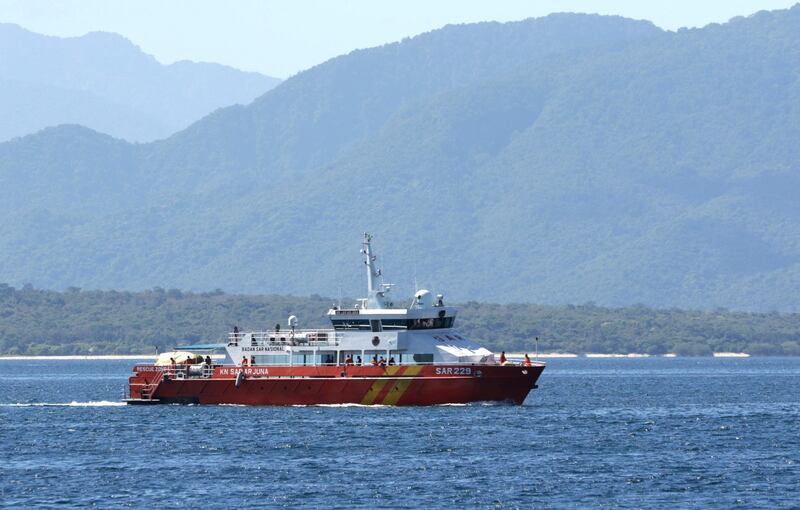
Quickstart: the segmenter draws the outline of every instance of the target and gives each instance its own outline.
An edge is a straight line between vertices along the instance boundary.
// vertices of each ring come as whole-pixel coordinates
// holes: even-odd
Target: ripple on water
[[[800,414],[800,360],[576,360],[550,361],[537,389],[523,406],[483,405],[402,408],[349,405],[266,408],[239,406],[122,406],[118,399],[131,362],[35,362],[52,376],[42,379],[20,377],[26,362],[0,363],[0,454],[4,460],[0,488],[4,504],[10,507],[157,506],[233,506],[252,509],[269,505],[338,508],[496,507],[501,508],[667,507],[793,507],[800,498],[800,439],[795,432]]]

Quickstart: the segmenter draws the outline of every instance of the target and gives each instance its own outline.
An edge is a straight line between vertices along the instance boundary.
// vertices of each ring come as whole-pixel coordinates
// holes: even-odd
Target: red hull
[[[166,403],[278,405],[362,404],[367,405],[430,405],[487,401],[501,401],[522,404],[544,369],[544,364],[537,363],[532,366],[471,365],[467,366],[446,365],[432,366],[413,365],[380,367],[366,366],[326,366],[290,367],[270,366],[236,367],[215,367],[209,378],[182,378],[169,375],[170,368],[143,364],[135,367],[135,375],[130,378],[130,398],[141,403],[151,400]],[[246,376],[236,386],[237,376],[243,369]],[[162,380],[162,371],[167,371],[167,377]]]

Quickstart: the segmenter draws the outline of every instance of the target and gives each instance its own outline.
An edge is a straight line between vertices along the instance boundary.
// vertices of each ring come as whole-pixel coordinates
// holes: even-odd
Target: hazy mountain
[[[0,207],[0,279],[16,285],[145,288],[155,286],[258,292],[360,294],[363,276],[357,248],[362,231],[374,231],[388,281],[400,284],[399,294],[409,291],[414,277],[454,299],[622,304],[800,310],[800,167],[800,6],[691,30],[664,33],[651,24],[614,17],[559,15],[516,23],[451,26],[398,43],[344,55],[289,79],[248,106],[222,109],[166,140],[135,147],[78,127],[61,127],[0,146],[0,189],[9,190]]]
[[[218,108],[239,103],[248,103],[277,84],[279,80],[255,73],[246,73],[222,65],[184,61],[165,66],[121,36],[111,33],[95,32],[73,38],[50,37],[28,31],[16,25],[0,24],[0,140],[32,133],[45,127],[67,123],[81,124],[111,135],[133,141],[145,141],[165,137],[185,127]]]

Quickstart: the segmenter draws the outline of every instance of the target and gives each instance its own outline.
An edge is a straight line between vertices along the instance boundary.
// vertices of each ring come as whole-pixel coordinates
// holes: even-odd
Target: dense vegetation
[[[302,327],[327,326],[324,314],[333,300],[316,296],[308,297],[228,295],[219,291],[198,294],[158,288],[143,292],[93,291],[69,290],[63,293],[29,288],[18,289],[0,284],[0,354],[77,354],[152,353],[188,343],[221,341],[235,324],[244,329],[273,327],[277,323],[285,324],[287,315],[294,314],[300,318]],[[800,314],[765,314],[716,311],[655,310],[641,306],[615,309],[588,304],[580,306],[501,305],[470,302],[462,306],[457,323],[458,329],[491,348],[512,351],[534,351],[536,337],[540,337],[539,348],[542,352],[646,353],[651,354],[706,355],[721,351],[747,352],[756,355],[800,355]]]
[[[697,29],[666,33],[646,22],[589,15],[556,15],[516,23],[451,26],[394,44],[351,53],[294,76],[249,105],[220,110],[166,140],[133,146],[80,127],[66,126],[0,145],[0,279],[16,286],[142,289],[157,285],[202,291],[219,287],[229,292],[358,295],[362,285],[358,246],[362,231],[373,231],[388,279],[409,288],[413,279],[454,301],[577,303],[593,301],[605,306],[646,306],[800,312],[800,79],[800,10],[800,6]]]

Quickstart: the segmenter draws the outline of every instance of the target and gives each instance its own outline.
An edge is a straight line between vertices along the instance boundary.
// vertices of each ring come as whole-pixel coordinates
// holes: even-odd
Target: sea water
[[[477,405],[410,408],[345,406],[266,408],[231,406],[123,406],[118,403],[133,361],[0,361],[0,507],[110,507],[247,508],[278,506],[325,508],[670,508],[800,508],[800,359],[649,359],[552,359],[524,406]]]

